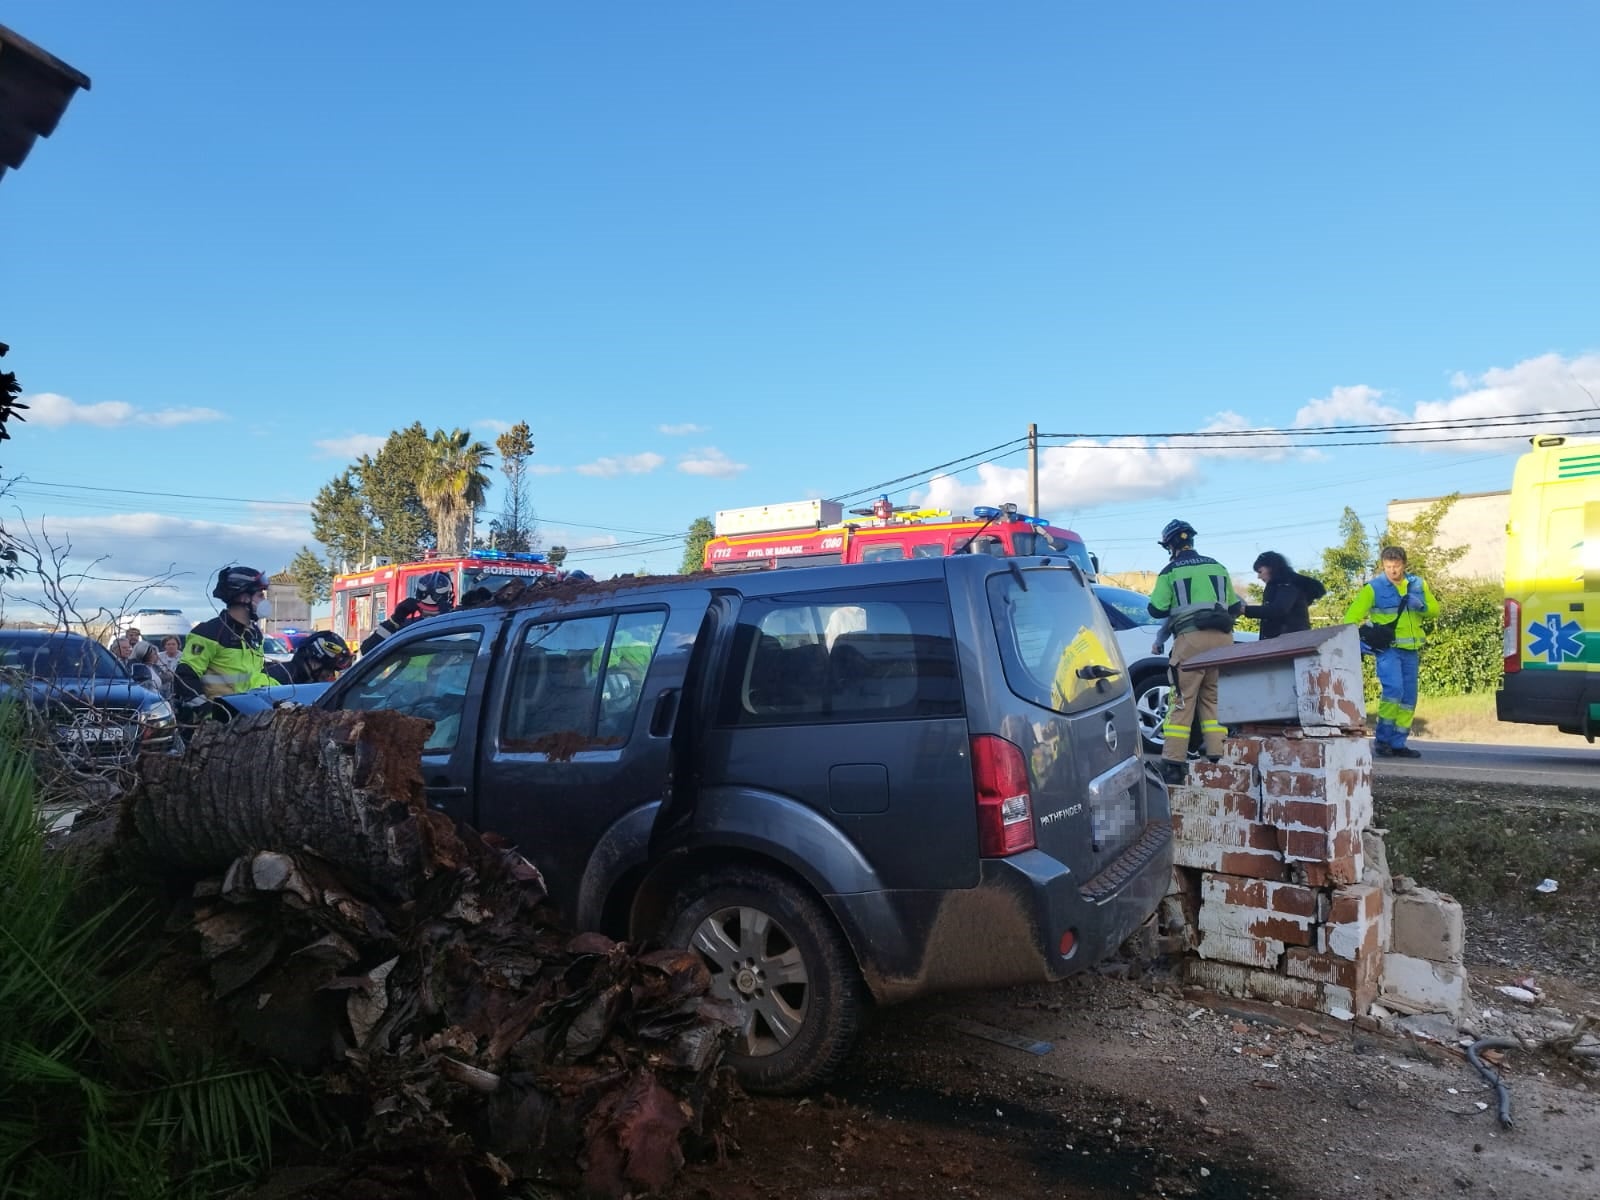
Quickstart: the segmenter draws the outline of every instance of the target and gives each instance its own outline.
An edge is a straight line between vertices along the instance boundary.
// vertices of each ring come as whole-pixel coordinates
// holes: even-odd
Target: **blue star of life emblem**
[[[1528,653],[1535,657],[1545,657],[1552,663],[1579,658],[1584,647],[1579,637],[1583,629],[1577,621],[1563,621],[1559,612],[1545,615],[1543,622],[1530,624],[1527,631],[1529,635]]]

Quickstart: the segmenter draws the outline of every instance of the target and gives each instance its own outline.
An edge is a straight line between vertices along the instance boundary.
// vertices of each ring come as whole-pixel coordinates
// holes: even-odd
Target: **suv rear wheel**
[[[744,1085],[756,1091],[789,1092],[807,1089],[833,1072],[852,1047],[864,1013],[863,987],[854,958],[828,913],[813,896],[785,878],[757,867],[721,869],[698,879],[679,893],[664,923],[663,936],[668,944],[695,949],[712,974],[714,995],[734,1002],[745,1017],[743,1033],[729,1058]]]

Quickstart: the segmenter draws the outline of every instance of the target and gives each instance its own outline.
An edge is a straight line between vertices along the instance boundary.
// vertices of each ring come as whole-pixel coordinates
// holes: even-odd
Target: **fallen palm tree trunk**
[[[664,1188],[682,1163],[684,1143],[719,1139],[729,1081],[717,1067],[737,1014],[709,996],[709,973],[691,952],[639,954],[598,934],[571,935],[556,920],[537,870],[520,855],[424,807],[419,755],[430,724],[394,713],[347,713],[288,708],[200,732],[186,757],[149,760],[144,781],[124,802],[120,834],[129,850],[170,872],[194,876],[199,954],[220,1003],[240,1037],[269,1056],[326,1073],[329,1090],[352,1098],[384,1174],[417,1162],[415,1184],[434,1195],[485,1195],[520,1178],[582,1179],[589,1190],[610,1196]],[[298,1195],[350,1194],[348,1175],[324,1193],[313,1187]],[[409,1194],[391,1179],[382,1195]]]

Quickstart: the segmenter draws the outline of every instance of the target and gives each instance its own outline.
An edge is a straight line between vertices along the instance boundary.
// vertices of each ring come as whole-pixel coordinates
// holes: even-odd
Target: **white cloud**
[[[180,606],[192,621],[213,616],[217,606],[207,597],[218,567],[234,561],[273,573],[285,567],[303,544],[312,543],[307,512],[302,504],[296,512],[262,513],[260,519],[245,523],[195,520],[148,512],[93,516],[29,517],[35,535],[42,531],[58,544],[71,542],[70,569],[90,576],[81,581],[78,608],[89,616],[100,606],[118,612],[140,581],[174,574],[170,581],[131,606],[168,605]],[[6,610],[21,620],[35,615],[18,598],[38,595],[38,588],[22,580],[4,584]],[[7,518],[7,527],[17,533],[20,520]]]
[[[643,452],[637,454],[613,457],[602,457],[591,463],[579,465],[575,469],[577,473],[589,476],[614,477],[623,474],[647,474],[659,468],[666,460],[655,452]]]
[[[662,424],[657,426],[657,431],[667,436],[683,436],[701,434],[709,432],[709,427],[693,423],[683,423],[679,424]]]
[[[495,418],[481,418],[472,422],[470,428],[476,431],[483,431],[489,434],[497,436],[506,432],[512,427],[513,423]]]
[[[1379,390],[1365,385],[1335,386],[1327,396],[1308,402],[1297,411],[1293,424],[1298,428],[1316,427],[1346,424],[1366,424],[1387,423],[1406,419],[1403,411],[1379,402],[1383,393]]]
[[[1336,388],[1327,397],[1305,404],[1296,416],[1296,426],[1406,421],[1455,423],[1465,428],[1403,432],[1398,439],[1411,443],[1438,443],[1429,448],[1477,453],[1498,448],[1516,448],[1541,429],[1571,426],[1575,415],[1553,417],[1548,414],[1586,409],[1600,419],[1600,353],[1588,353],[1569,358],[1553,353],[1522,360],[1510,367],[1492,367],[1475,377],[1456,371],[1449,381],[1455,397],[1417,403],[1410,413],[1378,401],[1383,393],[1364,385]],[[1484,425],[1491,419],[1524,416],[1529,420]],[[1463,436],[1480,440],[1452,441]]]
[[[1040,508],[1048,513],[1179,494],[1200,478],[1204,452],[1175,448],[1139,437],[1101,442],[1086,438],[1042,449],[1039,455]],[[915,502],[958,513],[968,513],[976,505],[998,505],[1013,501],[1025,512],[1029,505],[1028,468],[988,464],[978,466],[976,482],[964,483],[952,476],[937,477]]]
[[[22,402],[28,406],[26,416],[29,423],[40,427],[57,428],[72,424],[85,424],[103,428],[137,425],[168,427],[191,423],[221,420],[225,417],[220,411],[206,407],[168,408],[151,411],[142,409],[123,401],[105,401],[83,405],[68,397],[54,393],[38,393],[22,397]]]
[[[387,436],[381,435],[357,433],[342,437],[316,440],[313,444],[319,451],[319,457],[326,457],[353,460],[367,454],[375,454],[387,442]]]
[[[746,470],[747,464],[734,462],[720,449],[713,447],[706,447],[683,457],[677,465],[677,470],[686,474],[719,478],[731,478]]]
[[[564,472],[566,468],[560,465],[544,464],[529,464],[526,469],[530,474],[537,475],[552,475]]]

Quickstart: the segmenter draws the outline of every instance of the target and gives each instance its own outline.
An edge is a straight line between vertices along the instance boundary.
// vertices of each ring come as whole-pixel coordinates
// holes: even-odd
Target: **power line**
[[[882,494],[888,489],[921,476],[937,474],[964,463],[970,466],[983,465],[972,461],[1027,441],[1026,436],[1011,439],[990,448],[969,454],[932,467],[923,468],[905,475],[829,498],[833,501],[843,503],[855,498],[876,494]]]
[[[1038,437],[1054,439],[1120,439],[1137,438],[1159,440],[1184,439],[1246,439],[1264,436],[1337,436],[1391,431],[1412,432],[1520,426],[1554,418],[1569,417],[1579,421],[1600,421],[1600,415],[1587,407],[1524,413],[1505,413],[1474,417],[1438,418],[1390,422],[1348,423],[1340,425],[1275,427],[1168,432],[1076,433],[1041,433]]]

